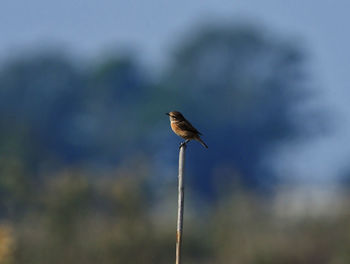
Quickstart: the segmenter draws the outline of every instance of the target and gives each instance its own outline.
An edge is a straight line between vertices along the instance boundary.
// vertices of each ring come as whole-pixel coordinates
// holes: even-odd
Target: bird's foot
[[[190,140],[186,140],[179,145],[179,149],[182,149],[180,148],[184,146],[185,148],[186,146],[186,145],[189,141]]]

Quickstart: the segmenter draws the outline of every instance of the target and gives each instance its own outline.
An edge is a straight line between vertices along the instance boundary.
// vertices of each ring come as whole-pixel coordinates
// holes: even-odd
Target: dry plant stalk
[[[177,222],[176,243],[176,264],[181,264],[181,249],[182,243],[183,225],[184,203],[184,174],[185,156],[186,144],[182,144],[180,147],[179,154],[179,159],[178,180],[178,211]]]

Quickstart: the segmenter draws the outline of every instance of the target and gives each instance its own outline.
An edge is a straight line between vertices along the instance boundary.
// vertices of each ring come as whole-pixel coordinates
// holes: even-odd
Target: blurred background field
[[[83,1],[54,3],[36,0],[29,4],[6,1],[1,11],[0,63],[0,264],[93,263],[168,263],[174,261],[177,196],[177,158],[180,139],[171,132],[166,112],[179,109],[203,134],[203,139],[209,146],[208,151],[194,141],[187,147],[184,240],[184,263],[286,264],[291,263],[343,264],[350,262],[350,214],[348,153],[349,109],[347,102],[349,77],[344,68],[349,65],[347,50],[350,38],[338,29],[350,21],[344,11],[350,5],[344,0],[330,6],[327,1],[298,1],[300,6],[289,6],[270,0],[263,4],[253,0],[232,2],[224,1],[162,3],[156,0],[145,3]]]

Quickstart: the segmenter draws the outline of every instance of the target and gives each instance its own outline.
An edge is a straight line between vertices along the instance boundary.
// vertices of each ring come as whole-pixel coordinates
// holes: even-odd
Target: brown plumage
[[[200,137],[201,133],[195,128],[193,126],[189,121],[184,118],[184,117],[180,112],[176,111],[171,111],[173,112],[165,113],[169,116],[171,127],[175,134],[185,139],[186,140],[182,144],[189,142],[191,140],[195,140],[199,142],[206,148],[208,148],[208,147]]]

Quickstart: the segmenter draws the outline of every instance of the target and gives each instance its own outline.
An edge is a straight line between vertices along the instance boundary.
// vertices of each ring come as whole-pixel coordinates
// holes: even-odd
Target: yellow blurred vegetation
[[[0,264],[9,264],[13,263],[14,245],[15,245],[14,240],[13,230],[10,224],[0,224]]]

